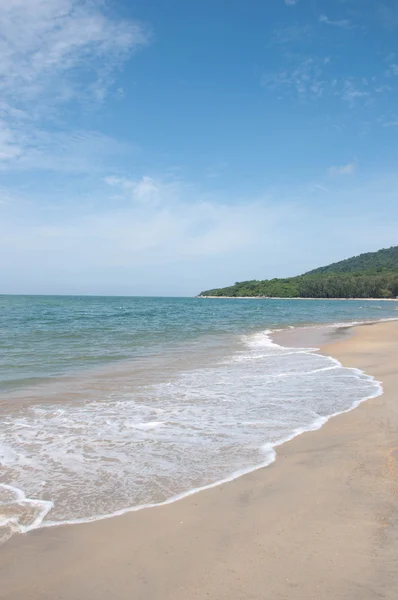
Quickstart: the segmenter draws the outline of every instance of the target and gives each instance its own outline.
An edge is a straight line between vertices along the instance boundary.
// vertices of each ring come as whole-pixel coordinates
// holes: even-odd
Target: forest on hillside
[[[368,253],[320,268],[299,276],[290,278],[265,280],[261,281],[256,280],[240,282],[228,287],[209,290],[201,292],[200,296],[214,296],[247,297],[260,296],[264,297],[319,298],[394,298],[398,296],[398,246],[376,252]]]
[[[376,252],[369,252],[325,266],[315,269],[305,274],[307,275],[317,275],[351,273],[361,273],[371,275],[381,273],[398,273],[398,245],[390,248],[380,250]]]

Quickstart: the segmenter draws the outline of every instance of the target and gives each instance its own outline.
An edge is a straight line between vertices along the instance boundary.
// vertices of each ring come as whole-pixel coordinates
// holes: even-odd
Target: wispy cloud
[[[372,100],[368,82],[363,80],[357,81],[352,78],[346,78],[342,82],[336,81],[333,87],[333,94],[345,102],[352,108],[356,105],[357,101],[361,100],[369,104]]]
[[[386,76],[389,77],[393,77],[398,76],[398,64],[394,63],[393,63],[389,65],[389,67],[386,72]]]
[[[149,32],[141,25],[134,22],[113,19],[107,16],[104,3],[98,0],[18,0],[8,0],[0,4],[0,19],[2,34],[0,38],[0,88],[3,99],[7,97],[12,106],[41,96],[51,91],[51,100],[68,100],[77,94],[86,92],[87,87],[94,92],[104,91],[111,80],[111,75],[133,50],[149,43]]]
[[[285,4],[288,6],[293,6],[297,4],[298,2],[298,0],[284,0]]]
[[[381,84],[383,85],[376,86],[374,90],[376,94],[388,93],[393,91],[394,89],[391,85],[385,84]]]
[[[133,155],[135,150],[134,145],[119,142],[111,137],[96,131],[77,130],[63,131],[48,131],[31,125],[25,128],[14,126],[14,129],[8,128],[0,124],[0,171],[32,171],[39,170],[53,172],[76,174],[100,173],[112,163],[117,161],[128,152]]]
[[[143,25],[132,21],[117,19],[108,15],[106,5],[102,0],[9,0],[0,3],[0,169],[17,168],[40,168],[68,170],[81,170],[90,160],[88,149],[98,157],[104,147],[103,136],[94,132],[72,131],[68,128],[68,133],[54,130],[54,120],[59,117],[64,106],[73,102],[103,100],[114,80],[115,74],[134,50],[149,43],[151,34]],[[114,144],[107,138],[110,150]]]
[[[368,250],[369,236],[364,236],[364,231],[371,234],[373,248],[394,243],[397,227],[395,215],[397,180],[395,176],[389,181],[365,181],[356,189],[356,178],[343,181],[345,186],[331,184],[327,192],[322,184],[310,193],[307,185],[302,189],[268,190],[254,199],[248,194],[243,197],[214,193],[213,199],[185,181],[177,180],[171,182],[149,175],[138,180],[117,175],[100,189],[95,197],[102,193],[101,208],[93,202],[88,208],[77,197],[73,211],[53,211],[44,218],[34,210],[24,212],[22,218],[16,219],[12,204],[4,206],[0,226],[0,267],[2,274],[2,291],[16,292],[146,294],[177,293],[192,294],[204,289],[241,279],[294,275],[330,261],[333,247],[337,258]],[[138,186],[146,187],[148,183],[159,191],[158,203],[135,201],[131,192]],[[112,187],[118,190],[124,202],[113,201]],[[313,254],[314,243],[320,249],[315,261]],[[380,211],[378,201],[382,197],[386,210]],[[322,194],[327,194],[328,203],[318,201]],[[174,185],[174,193],[170,192],[169,183]],[[344,211],[336,210],[336,206],[344,206]],[[366,208],[358,212],[358,206]]]
[[[262,85],[270,91],[282,96],[295,96],[304,101],[312,101],[328,97],[335,97],[347,104],[349,108],[354,108],[360,103],[364,106],[369,107],[373,105],[375,95],[393,91],[392,87],[378,82],[378,78],[350,77],[342,78],[333,76],[333,67],[329,57],[323,58],[313,56],[300,60],[295,66],[279,70],[275,73],[268,73],[264,74],[261,81]]]
[[[398,5],[396,1],[392,0],[391,2],[377,2],[378,17],[381,24],[387,31],[391,32],[398,28]]]
[[[300,63],[295,67],[291,69],[282,70],[276,73],[264,75],[262,79],[262,85],[271,91],[282,92],[294,92],[303,100],[322,97],[324,90],[324,82],[322,78],[322,72],[321,63],[318,59],[312,58],[307,58]]]
[[[316,191],[329,192],[329,189],[327,188],[323,185],[319,184],[311,184],[313,185],[309,186],[309,190],[312,192]]]
[[[6,122],[0,120],[0,167],[3,161],[7,161],[7,162],[20,156],[22,152],[22,149],[17,140],[14,131],[7,126]]]
[[[319,18],[319,22],[324,24],[345,29],[351,29],[354,27],[351,23],[351,21],[347,19],[337,20],[331,20],[325,15],[321,15]]]
[[[333,166],[329,167],[329,175],[332,177],[346,175],[352,175],[356,170],[357,166],[356,162],[352,162],[345,165],[339,166]]]
[[[398,127],[398,120],[395,120],[391,121],[387,121],[382,123],[382,127],[390,128],[397,127]]]
[[[130,277],[133,269],[140,271],[152,266],[160,270],[157,282],[161,281],[163,267],[188,262],[190,270],[196,258],[207,266],[228,256],[239,256],[241,252],[257,254],[258,242],[265,239],[270,247],[285,225],[293,221],[292,203],[274,206],[263,199],[235,198],[234,204],[219,195],[213,199],[183,180],[168,181],[148,176],[136,180],[119,176],[108,176],[105,182],[100,210],[93,204],[89,212],[78,202],[74,211],[67,213],[51,212],[45,220],[34,214],[18,222],[17,228],[13,223],[13,218],[0,220],[0,268],[6,266],[5,253],[13,251],[15,270],[26,270],[27,247],[30,261],[42,265],[45,278],[55,275],[54,285],[65,285],[65,277],[72,273],[69,285],[88,285],[100,274],[107,273],[107,281],[111,282],[115,275],[119,286],[129,272],[129,291],[134,290],[134,280]],[[118,203],[109,193],[108,186],[115,188],[120,195]],[[56,275],[62,271],[62,279]],[[149,281],[146,273],[143,281]]]
[[[148,176],[144,176],[138,179],[134,179],[126,177],[114,176],[108,176],[103,179],[105,183],[122,191],[123,194],[126,194],[128,199],[138,203],[156,206],[180,199],[183,190],[187,193],[187,186],[178,181],[166,181]]]
[[[269,41],[269,46],[287,45],[295,43],[303,43],[309,41],[310,36],[312,29],[310,25],[299,25],[297,24],[292,26],[284,28],[276,29],[273,33]]]

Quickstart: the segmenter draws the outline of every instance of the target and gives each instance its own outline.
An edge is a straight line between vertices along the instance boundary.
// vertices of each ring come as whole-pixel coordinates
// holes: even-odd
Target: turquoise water
[[[68,372],[164,352],[191,341],[199,340],[203,336],[211,336],[215,342],[227,334],[237,335],[253,331],[317,323],[330,323],[387,318],[397,316],[397,302],[340,301],[258,300],[175,298],[24,296],[0,296],[0,391],[14,389]]]
[[[168,501],[273,462],[277,445],[301,433],[319,427],[334,415],[354,408],[363,400],[381,393],[380,383],[358,370],[344,368],[334,359],[317,354],[313,348],[284,348],[273,343],[268,332],[282,328],[359,322],[397,318],[396,302],[267,300],[263,299],[231,300],[180,298],[53,297],[1,296],[0,309],[0,540],[37,527],[92,520]]]

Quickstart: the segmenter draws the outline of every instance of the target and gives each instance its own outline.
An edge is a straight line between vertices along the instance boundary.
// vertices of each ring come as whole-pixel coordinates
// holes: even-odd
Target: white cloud
[[[389,77],[393,77],[398,76],[398,64],[394,63],[392,63],[386,72],[386,76]]]
[[[393,87],[387,84],[383,84],[375,88],[374,92],[378,94],[382,93],[386,93],[391,92],[395,89]]]
[[[359,74],[351,75],[343,74],[340,63],[341,56],[322,56],[318,53],[304,54],[298,51],[299,47],[307,43],[312,44],[318,37],[323,35],[319,28],[295,24],[288,27],[274,30],[269,39],[268,45],[281,50],[275,62],[283,66],[274,72],[270,71],[264,73],[261,79],[261,84],[269,90],[276,93],[280,97],[297,97],[301,100],[310,101],[319,100],[323,98],[337,98],[351,108],[355,108],[359,106],[370,108],[377,105],[383,95],[396,92],[396,78],[398,74],[398,65],[395,61],[395,54],[391,53],[379,59],[379,69],[365,76]],[[323,24],[342,29],[356,29],[363,32],[367,30],[363,26],[353,24],[349,19],[331,20],[324,14],[319,17],[319,21]],[[335,30],[334,37],[340,35]],[[337,47],[341,45],[339,40]]]
[[[382,3],[380,2],[376,3],[378,12],[378,17],[381,24],[385,29],[391,32],[395,30],[398,26],[398,5],[394,0],[389,3]]]
[[[22,152],[22,149],[19,145],[16,139],[14,132],[8,127],[6,123],[0,121],[0,166],[3,161],[9,161],[16,158],[20,156]]]
[[[310,38],[310,34],[313,29],[308,25],[302,26],[297,24],[292,26],[284,28],[276,29],[271,36],[269,43],[269,46],[280,46],[295,43],[303,43],[307,42]]]
[[[353,78],[339,79],[331,77],[329,67],[330,61],[329,57],[324,58],[318,57],[309,57],[290,68],[283,69],[274,74],[265,74],[262,79],[262,85],[271,91],[279,94],[296,95],[302,100],[317,100],[326,96],[337,97],[344,102],[352,109],[359,101],[368,106],[373,103],[373,92],[377,93],[374,83],[362,78]]]
[[[166,182],[146,176],[136,181],[116,176],[107,178],[106,183],[119,191],[125,202],[111,202],[112,198],[103,197],[101,205],[82,206],[77,202],[75,211],[48,213],[45,217],[32,213],[17,221],[4,217],[0,222],[0,268],[7,268],[6,254],[12,252],[15,270],[9,276],[13,278],[16,272],[23,285],[30,285],[21,274],[40,265],[40,277],[54,286],[67,284],[71,286],[88,285],[96,278],[111,282],[116,275],[118,284],[129,281],[130,291],[134,289],[135,279],[131,273],[145,269],[142,281],[148,282],[147,269],[158,269],[157,282],[177,264],[186,265],[191,273],[193,263],[212,265],[214,260],[222,261],[227,257],[258,253],[259,243],[272,249],[273,243],[277,242],[282,228],[293,226],[294,215],[293,202],[274,207],[263,199],[243,199],[228,203],[218,196],[216,200],[202,194],[191,185],[181,181]],[[177,273],[173,283],[183,289],[184,281],[177,282]],[[153,203],[153,193],[157,199]]]
[[[349,175],[353,174],[356,170],[357,166],[356,162],[352,162],[345,165],[339,166],[331,166],[329,169],[329,175],[332,176]]]
[[[329,192],[329,189],[324,186],[325,185],[317,184],[312,184],[309,189],[311,190],[309,191],[316,191]]]
[[[271,91],[281,92],[286,91],[293,91],[302,99],[320,98],[324,92],[324,82],[322,76],[322,71],[320,60],[313,58],[307,58],[295,67],[291,69],[282,70],[275,74],[267,75],[263,75],[262,84]]]
[[[69,125],[66,131],[54,129],[63,106],[70,101],[103,101],[116,73],[134,50],[149,43],[150,35],[146,27],[133,21],[117,19],[109,16],[106,4],[101,0],[8,0],[0,3],[0,169],[39,169],[81,172],[95,168],[100,157],[115,150],[117,143],[107,137],[95,132],[75,131]]]
[[[297,4],[298,0],[284,0],[285,4],[288,6],[293,6]]]
[[[310,193],[307,185],[300,189],[287,189],[265,193],[258,197],[226,197],[217,193],[211,197],[183,180],[170,182],[150,177],[134,180],[118,177],[106,184],[86,204],[76,197],[73,212],[60,205],[59,211],[37,211],[34,205],[21,212],[21,205],[15,202],[1,206],[0,235],[0,268],[2,273],[1,292],[25,293],[194,294],[204,289],[245,279],[294,275],[331,261],[333,250],[341,257],[393,244],[398,225],[396,220],[397,178],[393,175],[390,180],[364,181],[358,189],[356,178],[344,180],[344,186],[331,184],[327,193],[327,202],[322,202],[323,186]],[[149,179],[159,190],[158,204],[134,201],[131,190],[140,184],[147,184]],[[118,190],[125,202],[114,202],[110,185]],[[320,250],[315,259],[313,251],[314,245]],[[172,183],[175,193],[169,192]]]
[[[89,82],[89,88],[95,91],[100,87],[105,89],[113,70],[123,62],[132,50],[149,42],[149,35],[143,26],[137,23],[109,18],[104,11],[105,5],[99,0],[9,0],[0,3],[0,22],[2,26],[2,34],[0,38],[0,88],[3,97],[9,97],[13,105],[39,97],[51,91],[51,100],[67,100],[82,92]],[[86,76],[83,80],[81,74]]]
[[[113,176],[107,176],[104,180],[108,185],[116,187],[126,193],[128,198],[139,203],[157,205],[174,201],[180,198],[183,188],[185,192],[189,186],[184,186],[179,182],[158,180],[148,176],[144,176],[136,180],[125,177]]]
[[[319,18],[319,22],[324,24],[341,28],[346,29],[352,29],[353,25],[351,23],[348,19],[336,20],[331,20],[325,15],[321,15]]]
[[[390,121],[384,122],[382,123],[382,127],[388,127],[386,128],[394,127],[398,127],[398,120],[393,120],[395,121]]]
[[[95,131],[74,130],[70,131],[48,131],[38,128],[31,124],[27,127],[16,123],[13,129],[7,126],[6,122],[0,120],[0,171],[33,171],[37,170],[79,174],[90,174],[102,172],[105,168],[109,168],[109,164],[115,163],[125,155],[128,149],[130,155],[134,153],[134,146],[121,143],[108,136]]]
[[[352,109],[358,101],[361,100],[368,104],[372,102],[371,93],[367,84],[362,81],[360,83],[351,78],[349,79],[345,79],[342,83],[338,82],[338,83],[334,88],[334,95],[338,96],[342,100],[348,104]]]

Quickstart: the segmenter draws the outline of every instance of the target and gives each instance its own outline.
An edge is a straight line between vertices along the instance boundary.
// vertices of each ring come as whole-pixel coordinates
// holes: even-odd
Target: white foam
[[[42,524],[43,520],[53,507],[53,502],[44,500],[34,499],[28,498],[22,490],[11,485],[0,483],[0,543],[5,541],[10,538],[13,533],[24,533],[37,528]]]
[[[132,428],[139,429],[145,431],[153,429],[155,429],[164,425],[166,423],[162,422],[147,422],[145,423],[133,423],[128,425],[132,427]]]
[[[23,407],[7,418],[6,426],[0,432],[1,461],[4,475],[11,484],[2,488],[14,496],[14,512],[7,511],[7,527],[12,531],[27,531],[39,527],[91,521],[172,502],[201,490],[219,485],[274,462],[278,446],[306,431],[318,429],[331,417],[353,409],[363,401],[382,393],[381,384],[358,369],[345,369],[336,359],[318,354],[314,348],[283,348],[270,339],[271,330],[243,337],[244,347],[227,360],[215,362],[214,366],[169,373],[164,381],[137,383],[132,369],[130,379],[103,378],[91,382],[88,397],[92,397],[93,385],[98,399],[84,401],[82,389],[77,402],[62,402],[63,390],[58,388],[55,397]],[[21,504],[28,509],[29,521],[25,510],[23,522],[17,515]]]

